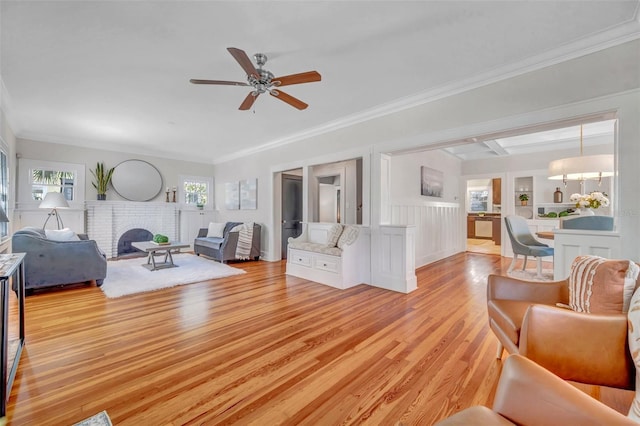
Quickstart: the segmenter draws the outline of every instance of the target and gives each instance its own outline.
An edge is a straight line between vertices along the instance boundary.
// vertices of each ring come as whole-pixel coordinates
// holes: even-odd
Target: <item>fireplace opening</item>
[[[119,238],[117,248],[117,254],[118,258],[125,257],[135,257],[145,255],[145,253],[137,249],[131,245],[134,242],[151,241],[153,238],[153,234],[148,230],[140,228],[135,228],[127,231]]]

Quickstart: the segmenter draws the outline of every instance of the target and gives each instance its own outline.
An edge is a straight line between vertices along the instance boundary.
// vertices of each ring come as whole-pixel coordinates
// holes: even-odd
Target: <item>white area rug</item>
[[[108,261],[107,274],[101,289],[108,298],[115,298],[137,293],[152,291],[175,286],[241,274],[246,272],[241,269],[235,268],[215,261],[190,254],[173,254],[174,262],[178,267],[150,271],[142,266],[147,261],[146,257],[123,260]],[[157,260],[163,260],[162,256]]]
[[[537,277],[537,273],[536,269],[528,269],[524,271],[516,268],[512,272],[508,273],[509,276],[515,278],[523,280],[532,281],[554,281],[553,276],[553,270],[547,269],[542,269],[542,278]]]
[[[112,423],[106,411],[103,411],[99,413],[72,426],[112,426]]]

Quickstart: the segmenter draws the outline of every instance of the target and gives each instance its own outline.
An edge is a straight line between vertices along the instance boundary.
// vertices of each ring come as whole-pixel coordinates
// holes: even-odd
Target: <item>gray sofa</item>
[[[223,234],[223,238],[211,237],[207,237],[208,229],[202,227],[194,241],[194,251],[196,255],[202,254],[224,263],[230,260],[236,260],[236,250],[239,232],[230,232],[235,226],[243,224],[241,222],[226,222]],[[254,223],[252,244],[249,257],[254,260],[258,260],[260,255],[261,231],[261,226]]]
[[[25,289],[35,289],[66,284],[96,281],[97,286],[102,285],[107,271],[107,263],[105,254],[100,250],[95,241],[87,239],[86,235],[80,234],[81,241],[55,241],[47,239],[44,230],[39,228],[28,227],[15,232],[12,237],[12,251],[26,253],[24,264],[25,268]]]

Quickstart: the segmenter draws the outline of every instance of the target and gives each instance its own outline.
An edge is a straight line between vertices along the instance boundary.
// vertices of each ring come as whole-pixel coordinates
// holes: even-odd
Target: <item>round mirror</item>
[[[151,164],[142,160],[126,160],[116,166],[113,173],[111,183],[115,191],[122,197],[127,200],[134,201],[148,201],[156,197],[162,191],[162,178],[160,172]]]

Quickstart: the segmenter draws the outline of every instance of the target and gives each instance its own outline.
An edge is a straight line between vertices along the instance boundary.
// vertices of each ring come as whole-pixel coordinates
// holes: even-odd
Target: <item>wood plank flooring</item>
[[[486,316],[486,275],[505,272],[509,261],[493,255],[462,253],[418,270],[418,291],[405,295],[363,285],[344,291],[285,275],[285,263],[250,262],[233,265],[246,270],[247,274],[114,299],[106,299],[98,288],[84,286],[36,294],[26,299],[27,342],[9,401],[8,425],[70,425],[105,409],[115,425],[192,425],[257,424],[261,425],[408,424],[428,425],[473,404],[490,405],[502,364],[494,358],[497,341],[488,328]]]

